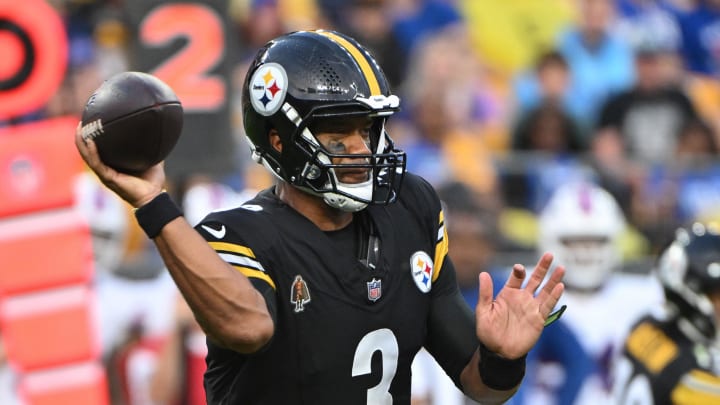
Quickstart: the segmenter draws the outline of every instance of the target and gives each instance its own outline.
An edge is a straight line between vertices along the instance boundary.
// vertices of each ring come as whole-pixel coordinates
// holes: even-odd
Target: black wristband
[[[149,238],[153,239],[160,233],[163,227],[176,218],[183,215],[178,206],[174,203],[167,192],[162,192],[151,201],[140,207],[135,210],[135,216],[140,226]]]
[[[490,388],[496,390],[508,390],[513,388],[521,382],[525,375],[526,355],[516,359],[506,359],[489,350],[484,344],[480,343],[479,351],[480,353],[480,359],[478,367],[480,375],[485,385]]]

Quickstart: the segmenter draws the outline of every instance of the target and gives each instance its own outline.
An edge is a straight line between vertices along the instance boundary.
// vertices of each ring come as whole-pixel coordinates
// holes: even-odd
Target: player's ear
[[[274,149],[279,152],[282,152],[282,142],[279,134],[277,130],[273,128],[269,131],[268,135],[269,143],[273,149]]]

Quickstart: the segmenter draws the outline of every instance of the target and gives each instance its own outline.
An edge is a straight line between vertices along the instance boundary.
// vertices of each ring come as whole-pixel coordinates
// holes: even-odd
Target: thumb
[[[493,299],[493,282],[491,277],[489,273],[485,272],[481,272],[479,276],[479,289],[478,308],[484,311],[489,309],[492,305]]]

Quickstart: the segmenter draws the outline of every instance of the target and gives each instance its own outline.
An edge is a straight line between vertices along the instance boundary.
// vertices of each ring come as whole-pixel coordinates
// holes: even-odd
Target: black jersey
[[[647,405],[652,404],[700,405],[705,404],[720,404],[720,378],[716,373],[717,361],[712,351],[705,345],[693,342],[679,329],[677,321],[662,321],[648,315],[637,322],[631,330],[625,342],[622,354],[615,367],[616,377],[615,393],[619,404]]]
[[[440,202],[431,186],[419,177],[407,175],[397,202],[386,206],[369,206],[362,214],[378,239],[373,266],[366,264],[364,254],[347,254],[347,246],[316,227],[313,223],[278,199],[270,188],[238,208],[209,215],[197,228],[224,260],[248,277],[265,297],[275,323],[275,333],[270,343],[256,354],[244,355],[219,347],[209,340],[205,386],[209,404],[407,404],[410,400],[410,366],[417,351],[426,345],[458,385],[460,373],[477,347],[473,314],[459,295],[453,267],[447,256],[448,244]]]

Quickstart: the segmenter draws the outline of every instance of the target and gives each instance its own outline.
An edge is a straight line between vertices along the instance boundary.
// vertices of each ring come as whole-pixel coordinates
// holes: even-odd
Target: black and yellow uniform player
[[[662,284],[666,297],[666,309],[662,314],[648,315],[637,322],[627,337],[621,358],[615,363],[616,378],[615,393],[619,403],[636,405],[659,404],[693,405],[720,404],[720,341],[718,337],[718,323],[720,319],[720,226],[709,224],[695,223],[690,226],[677,230],[675,239],[662,252],[658,260],[656,273]]]
[[[474,313],[460,296],[451,259],[441,204],[433,188],[424,180],[405,171],[406,154],[396,148],[385,129],[385,120],[400,108],[400,99],[391,93],[386,78],[374,58],[352,38],[333,31],[303,31],[280,36],[259,50],[248,71],[242,94],[244,127],[255,160],[276,175],[276,184],[235,209],[210,214],[193,229],[162,188],[165,177],[162,164],[134,176],[116,172],[100,162],[93,141],[76,134],[77,149],[103,182],[136,208],[136,218],[153,242],[207,337],[208,355],[204,382],[208,404],[410,404],[410,364],[421,346],[427,348],[466,395],[486,403],[503,403],[516,391],[524,376],[525,358],[547,324],[559,315],[551,314],[563,291],[563,266],[548,275],[553,254],[543,254],[530,276],[522,265],[515,265],[503,289],[494,297],[490,274],[480,273],[479,300]]]

